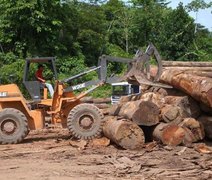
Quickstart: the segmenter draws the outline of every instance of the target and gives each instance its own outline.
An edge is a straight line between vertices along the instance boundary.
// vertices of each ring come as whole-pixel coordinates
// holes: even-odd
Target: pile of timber
[[[203,140],[206,137],[212,140],[212,76],[210,76],[212,68],[212,63],[208,62],[163,62],[164,69],[160,81],[173,87],[172,89],[168,89],[149,87],[148,90],[141,95],[122,97],[119,103],[112,106],[109,110],[106,119],[106,123],[103,130],[104,135],[123,148],[128,149],[137,149],[143,146],[146,141],[156,140],[161,142],[166,145],[176,146],[181,144],[186,145]]]

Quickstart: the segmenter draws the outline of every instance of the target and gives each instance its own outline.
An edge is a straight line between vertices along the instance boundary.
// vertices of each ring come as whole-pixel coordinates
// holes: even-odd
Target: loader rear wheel
[[[85,104],[80,104],[74,107],[70,112],[67,119],[67,125],[69,130],[75,137],[83,139],[91,139],[98,136],[102,132],[103,120],[103,115],[99,109],[95,106],[91,104]]]
[[[5,108],[7,109],[3,109],[0,113],[0,144],[13,144],[21,142],[27,135],[29,132],[28,128],[28,124],[26,116],[20,111],[16,109],[12,108]]]

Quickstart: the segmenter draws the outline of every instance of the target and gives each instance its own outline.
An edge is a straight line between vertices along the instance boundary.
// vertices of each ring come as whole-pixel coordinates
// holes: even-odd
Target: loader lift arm
[[[160,77],[162,73],[162,64],[160,54],[152,43],[151,42],[144,53],[140,50],[138,51],[133,59],[117,57],[103,55],[99,58],[98,65],[97,67],[93,67],[86,71],[79,74],[63,80],[62,82],[69,83],[73,80],[80,77],[93,71],[97,71],[98,73],[98,78],[97,80],[93,80],[73,86],[68,87],[63,91],[68,92],[79,89],[89,87],[87,86],[92,86],[92,88],[86,92],[90,92],[97,88],[100,85],[107,83],[109,84],[122,81],[127,81],[132,84],[139,85],[145,85],[161,87],[166,88],[171,88],[173,87],[158,82]],[[128,69],[127,73],[123,76],[121,76],[115,75],[111,77],[107,77],[107,68],[108,62],[114,62],[123,63],[128,65]],[[154,76],[151,75],[152,68],[150,64],[150,61],[153,56],[156,62],[156,66],[154,68]]]

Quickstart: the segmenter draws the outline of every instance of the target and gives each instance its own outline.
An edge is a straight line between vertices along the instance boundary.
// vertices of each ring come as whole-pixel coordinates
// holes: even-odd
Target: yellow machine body
[[[66,93],[63,92],[64,85],[63,84],[59,84],[59,82],[56,82],[55,88],[55,92],[53,98],[54,99],[47,99],[46,91],[44,87],[44,99],[43,99],[37,104],[41,106],[46,108],[41,108],[31,109],[31,103],[26,100],[23,96],[20,90],[16,84],[2,85],[0,87],[0,110],[2,110],[6,108],[14,108],[22,112],[26,117],[28,121],[28,126],[30,130],[33,130],[40,129],[44,128],[45,118],[47,115],[51,118],[52,124],[61,123],[63,127],[67,127],[67,116],[71,109],[80,103],[80,101],[72,92]]]

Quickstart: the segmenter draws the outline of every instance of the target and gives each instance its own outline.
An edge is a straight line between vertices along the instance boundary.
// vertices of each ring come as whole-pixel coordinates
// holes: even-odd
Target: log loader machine
[[[55,125],[60,122],[63,128],[68,128],[69,130],[75,138],[90,139],[99,136],[102,131],[103,122],[103,115],[97,107],[91,104],[81,103],[79,100],[98,87],[106,83],[112,83],[124,80],[131,81],[129,83],[151,85],[162,87],[167,87],[169,86],[157,82],[161,74],[162,66],[160,55],[154,46],[150,44],[144,53],[140,51],[137,53],[134,59],[130,59],[107,56],[104,55],[99,58],[98,66],[90,68],[89,70],[63,80],[58,80],[57,75],[54,57],[34,58],[26,58],[23,78],[23,82],[31,97],[32,101],[27,101],[22,94],[18,86],[15,84],[0,85],[0,144],[12,144],[21,142],[28,134],[30,130],[35,130],[45,128],[45,119],[48,118],[54,126]],[[29,75],[30,73],[30,68],[33,63],[46,64],[50,65],[55,78],[54,93],[53,97],[50,100],[47,96],[47,90],[45,87],[41,89],[40,82],[35,80],[31,80]],[[129,69],[125,76],[122,77],[118,76],[107,77],[107,62],[111,62],[128,63]],[[93,71],[98,71],[98,79],[96,80],[90,81],[76,85],[72,85],[71,82],[76,79]],[[151,78],[150,71],[150,60],[151,56],[155,56],[157,67],[157,71],[155,76]],[[74,90],[88,87],[91,86],[91,88],[77,95],[74,94]]]

